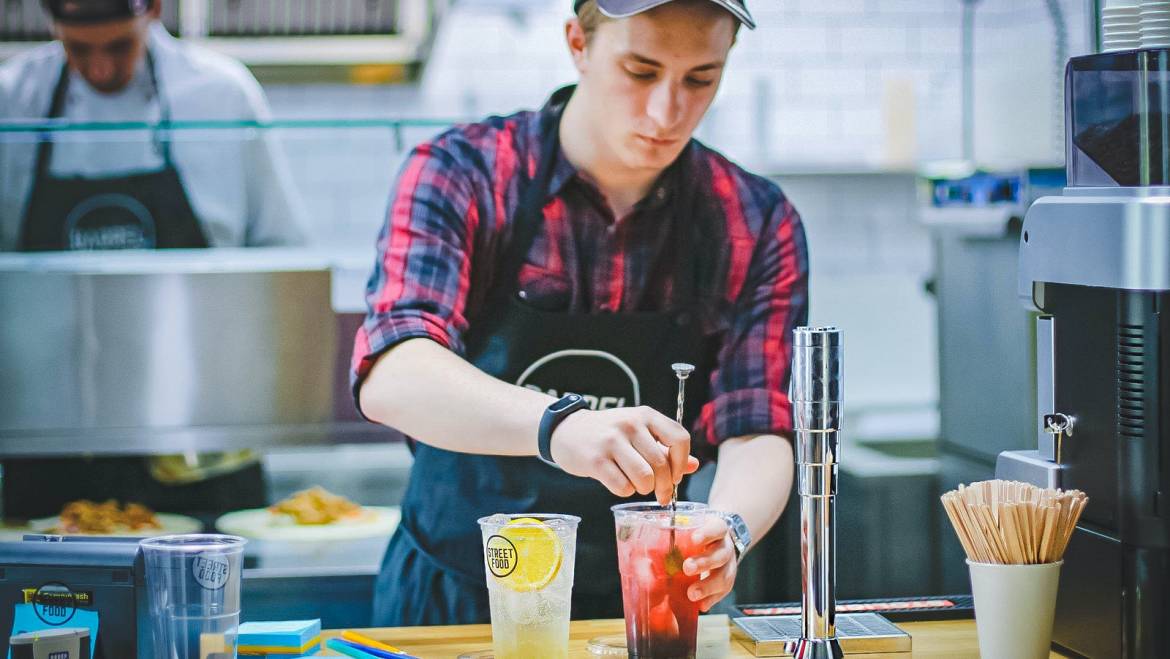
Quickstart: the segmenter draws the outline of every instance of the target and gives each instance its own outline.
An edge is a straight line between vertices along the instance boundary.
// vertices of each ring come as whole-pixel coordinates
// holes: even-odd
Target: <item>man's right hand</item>
[[[631,408],[619,408],[600,411],[583,410],[570,415],[556,427],[550,441],[550,448],[554,461],[569,474],[596,479],[615,495],[623,497],[654,492],[659,503],[666,504],[670,501],[673,486],[684,476],[698,470],[698,460],[690,455],[690,435],[681,425],[650,407],[642,406]]]

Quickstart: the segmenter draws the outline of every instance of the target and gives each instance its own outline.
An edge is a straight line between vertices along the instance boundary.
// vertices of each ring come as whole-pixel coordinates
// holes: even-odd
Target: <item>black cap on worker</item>
[[[665,4],[674,0],[595,0],[599,9],[604,15],[614,18],[625,18],[654,8]],[[745,0],[709,0],[732,13],[739,21],[750,29],[754,29],[757,25],[746,7]],[[574,0],[574,12],[578,11],[580,7],[587,0]]]
[[[121,19],[131,18],[145,14],[151,10],[155,0],[42,0],[45,8],[56,22],[71,24],[92,24]]]

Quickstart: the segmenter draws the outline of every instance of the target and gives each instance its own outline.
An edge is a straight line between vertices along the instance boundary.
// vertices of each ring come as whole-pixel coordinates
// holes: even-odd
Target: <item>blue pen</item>
[[[371,657],[378,659],[418,659],[412,655],[401,653],[395,653],[372,648],[349,641],[335,638],[327,641],[326,646],[330,649],[340,652],[345,655],[357,659],[368,659]]]

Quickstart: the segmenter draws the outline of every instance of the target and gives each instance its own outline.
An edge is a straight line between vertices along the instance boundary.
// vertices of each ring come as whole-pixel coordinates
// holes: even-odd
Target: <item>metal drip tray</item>
[[[911,637],[881,615],[873,613],[843,614],[836,616],[836,633],[845,654],[891,653],[910,652],[912,647]],[[739,617],[733,619],[732,634],[758,657],[789,657],[794,656],[787,646],[800,638],[801,626],[800,616],[784,616]]]

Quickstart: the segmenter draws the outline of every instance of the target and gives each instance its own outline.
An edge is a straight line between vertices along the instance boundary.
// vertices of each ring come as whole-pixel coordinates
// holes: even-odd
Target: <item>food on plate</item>
[[[343,520],[356,518],[362,516],[362,507],[342,496],[331,493],[319,485],[300,491],[268,508],[271,513],[289,515],[300,525],[324,525]]]
[[[122,505],[115,500],[111,499],[101,503],[85,500],[80,500],[67,503],[62,510],[54,526],[50,527],[46,532],[56,534],[94,534],[111,535],[126,532],[138,532],[150,529],[161,529],[162,525],[154,511],[141,504],[129,502]]]

